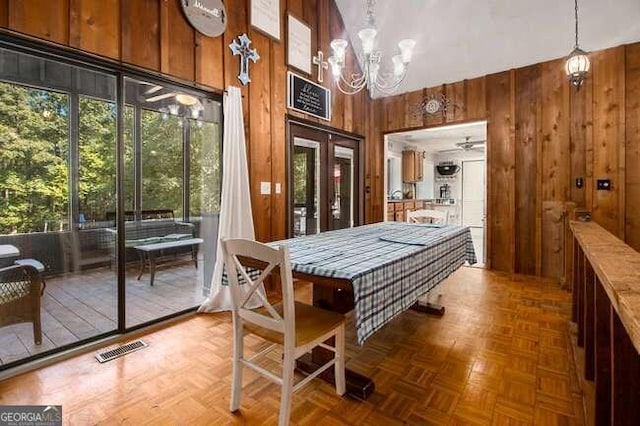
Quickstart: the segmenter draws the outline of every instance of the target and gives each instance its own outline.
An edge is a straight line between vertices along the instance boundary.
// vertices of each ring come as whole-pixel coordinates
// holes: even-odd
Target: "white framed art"
[[[274,40],[279,41],[281,37],[280,32],[280,15],[280,0],[251,0],[249,12],[251,26]]]
[[[311,76],[311,28],[291,14],[288,14],[288,33],[287,64]]]

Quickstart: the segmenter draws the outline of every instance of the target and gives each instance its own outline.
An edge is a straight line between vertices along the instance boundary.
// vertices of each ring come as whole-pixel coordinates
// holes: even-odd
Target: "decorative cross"
[[[318,67],[317,81],[320,83],[324,82],[323,81],[323,74],[324,70],[328,69],[328,62],[322,60],[324,56],[323,51],[319,50],[316,57],[315,55],[313,58],[313,64],[317,65]]]
[[[255,64],[260,57],[256,49],[251,49],[250,47],[251,41],[245,33],[237,37],[238,42],[234,39],[229,46],[232,51],[234,56],[239,54],[240,58],[240,71],[238,78],[244,86],[251,81],[249,74],[249,60],[253,61]]]

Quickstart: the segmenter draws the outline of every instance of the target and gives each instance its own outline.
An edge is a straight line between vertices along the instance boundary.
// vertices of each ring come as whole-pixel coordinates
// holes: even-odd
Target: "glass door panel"
[[[41,354],[72,347],[115,331],[117,327],[117,278],[115,266],[117,231],[105,214],[116,206],[116,141],[115,76],[7,48],[0,49],[0,245],[10,249],[8,255],[0,256],[0,312],[14,313],[0,319],[0,371]]]
[[[355,179],[355,164],[354,160],[355,154],[353,149],[340,146],[334,147],[333,172],[333,200],[331,208],[332,222],[331,229],[340,229],[354,227]]]
[[[220,104],[197,94],[141,80],[125,78],[126,102],[133,111],[134,126],[131,130],[134,156],[133,166],[125,172],[131,175],[124,182],[133,182],[134,195],[125,195],[125,200],[134,199],[133,210],[125,212],[126,306],[126,328],[152,322],[191,309],[201,304],[210,285],[212,266],[215,262],[220,195],[221,167],[220,131],[221,117]]]
[[[321,169],[320,160],[320,142],[297,137],[294,138],[293,161],[293,236],[311,235],[320,232],[320,219],[322,212],[319,204],[321,191],[320,184],[320,173]]]
[[[222,167],[221,138],[221,126],[218,118],[211,121],[189,119],[190,138],[189,153],[190,160],[189,167],[189,223],[193,224],[199,238],[203,239],[204,243],[199,246],[198,259],[202,259],[202,274],[198,278],[204,281],[196,290],[202,292],[195,295],[196,301],[201,302],[203,296],[208,295],[213,275],[217,250],[218,219],[220,214]]]
[[[340,137],[329,132],[297,124],[289,123],[290,142],[289,155],[289,216],[290,234],[294,237],[315,234],[329,230],[352,227],[362,223],[362,205],[360,198],[359,140]]]

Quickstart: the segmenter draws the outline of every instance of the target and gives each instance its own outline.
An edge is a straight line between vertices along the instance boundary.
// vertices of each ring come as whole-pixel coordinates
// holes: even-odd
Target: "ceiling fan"
[[[487,140],[482,140],[470,141],[471,137],[467,136],[469,137],[465,137],[465,141],[456,143],[456,148],[447,150],[440,151],[440,153],[458,152],[463,151],[463,152],[478,151],[484,151],[484,146]]]

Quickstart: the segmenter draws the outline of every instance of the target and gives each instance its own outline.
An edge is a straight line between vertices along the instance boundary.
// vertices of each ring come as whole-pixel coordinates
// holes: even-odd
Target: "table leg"
[[[140,258],[140,270],[137,280],[141,280],[140,279],[144,272],[145,266],[145,255],[143,251],[139,250],[138,249],[138,253]]]
[[[150,273],[150,285],[153,286],[155,274],[156,266],[155,261],[156,257],[154,252],[150,252],[148,255],[149,259]]]
[[[410,308],[412,310],[423,313],[440,317],[444,316],[445,312],[445,307],[441,305],[433,303],[428,302],[424,304],[417,300]]]
[[[313,288],[313,305],[322,308],[342,313],[346,313],[353,309],[353,293],[345,290],[340,290],[314,285]],[[346,378],[346,395],[359,400],[365,400],[375,391],[375,385],[373,380],[367,377],[346,368],[345,374]],[[320,347],[313,348],[312,355],[305,355],[297,360],[297,368],[304,372],[311,373],[334,357],[334,353]],[[330,368],[317,377],[335,386],[334,369]],[[333,345],[333,339],[327,341],[327,345]]]

